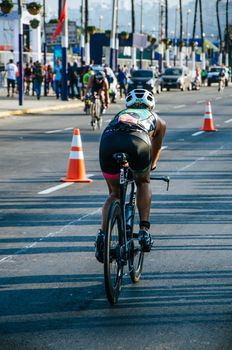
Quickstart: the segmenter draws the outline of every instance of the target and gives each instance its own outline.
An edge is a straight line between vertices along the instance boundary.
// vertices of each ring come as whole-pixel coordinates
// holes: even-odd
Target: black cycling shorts
[[[152,159],[151,152],[151,144],[150,137],[145,132],[141,131],[132,131],[128,132],[124,131],[114,131],[110,132],[103,133],[100,144],[100,149],[99,154],[101,170],[106,178],[107,174],[111,175],[119,173],[119,166],[113,156],[114,153],[122,152],[128,154],[129,158],[129,165],[132,170],[136,172],[143,172],[150,168]]]

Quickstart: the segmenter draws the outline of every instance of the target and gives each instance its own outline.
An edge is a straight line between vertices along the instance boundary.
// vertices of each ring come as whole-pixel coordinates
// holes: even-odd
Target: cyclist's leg
[[[152,193],[150,183],[150,173],[148,170],[145,174],[134,173],[134,178],[136,183],[137,189],[137,205],[141,223],[145,222],[149,222],[150,218],[150,212]],[[140,229],[145,229],[148,228],[143,225],[140,225]]]

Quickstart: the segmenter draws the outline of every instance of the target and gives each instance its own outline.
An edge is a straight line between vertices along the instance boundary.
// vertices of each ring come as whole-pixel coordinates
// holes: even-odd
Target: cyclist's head
[[[155,105],[155,101],[154,96],[150,91],[143,89],[135,89],[131,91],[130,91],[126,97],[126,107],[135,108],[143,108],[154,109]]]
[[[105,77],[105,73],[103,71],[99,71],[94,75],[96,76],[96,80],[99,82],[101,82]]]

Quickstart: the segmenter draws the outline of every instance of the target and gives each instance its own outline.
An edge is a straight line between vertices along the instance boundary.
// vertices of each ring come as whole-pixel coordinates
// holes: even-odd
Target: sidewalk
[[[1,95],[0,98],[0,118],[3,118],[11,116],[24,115],[28,114],[39,113],[47,111],[52,111],[66,109],[70,109],[80,107],[85,105],[79,100],[73,100],[65,101],[57,100],[55,96],[44,97],[42,96],[40,100],[37,100],[35,96],[24,96],[23,106],[19,106],[18,94],[14,97],[10,97],[8,98]]]

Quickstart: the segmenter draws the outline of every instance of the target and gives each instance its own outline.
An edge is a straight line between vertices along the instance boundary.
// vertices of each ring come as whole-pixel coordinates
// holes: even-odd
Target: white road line
[[[61,189],[69,186],[73,184],[75,182],[65,182],[67,183],[63,183],[59,185],[49,188],[40,192],[37,193],[39,194],[48,194]]]
[[[192,136],[197,136],[205,132],[206,131],[200,131],[193,133]]]
[[[45,235],[44,237],[38,238],[38,241],[24,247],[15,252],[15,254],[9,255],[1,259],[0,260],[0,264],[4,262],[5,261],[12,259],[16,256],[25,252],[26,250],[36,246],[39,243],[45,240],[50,237],[54,237],[55,235],[59,235],[71,226],[76,225],[76,223],[83,221],[88,217],[91,216],[98,214],[100,215],[102,208],[99,208],[91,213],[85,214],[77,219],[70,222],[59,230],[54,232],[51,232]]]
[[[72,127],[68,127],[70,128],[66,128],[63,130],[73,130],[75,128]]]
[[[231,119],[224,121],[224,123],[228,123],[232,122],[232,119]]]
[[[187,106],[184,104],[183,105],[179,105],[172,107],[175,109],[177,109],[182,108]]]
[[[206,101],[204,100],[198,100],[200,101],[196,101],[196,104],[204,103]]]
[[[219,100],[223,98],[220,96],[219,96],[215,98],[215,100]]]
[[[162,145],[161,150],[164,150],[168,148],[168,146],[163,146]]]
[[[59,185],[49,188],[40,192],[37,193],[39,194],[48,194],[58,190],[62,189],[71,185],[75,183],[76,182],[66,182],[64,183],[63,183]],[[94,177],[94,174],[86,174],[86,177],[89,178]]]
[[[208,153],[210,154],[204,157],[200,157],[196,159],[196,160],[192,162],[180,169],[174,174],[179,175],[180,175],[182,171],[183,171],[191,167],[200,161],[202,161],[206,159],[208,157],[212,155],[217,153],[223,149],[224,149],[224,146],[222,146],[218,149],[214,150]]]
[[[64,130],[59,129],[61,130],[57,130],[47,131],[44,133],[48,134],[57,133],[62,131]]]

